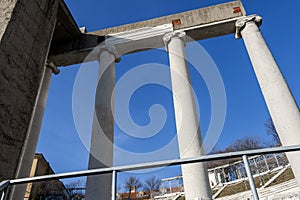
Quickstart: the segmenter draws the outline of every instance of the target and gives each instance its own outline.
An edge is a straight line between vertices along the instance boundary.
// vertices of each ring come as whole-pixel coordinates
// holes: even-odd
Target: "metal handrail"
[[[24,178],[9,180],[2,181],[0,184],[0,192],[4,191],[9,185],[15,185],[28,183],[42,181],[61,179],[78,177],[96,175],[111,173],[113,173],[115,178],[115,172],[128,171],[139,170],[144,169],[161,167],[168,166],[172,166],[184,164],[189,164],[201,162],[211,161],[223,159],[233,158],[247,156],[260,155],[274,153],[279,153],[295,151],[300,151],[300,145],[294,145],[292,146],[288,146],[268,148],[252,150],[224,153],[208,155],[198,157],[194,158],[187,158],[170,160],[153,162],[138,164],[112,167],[95,169],[85,170],[81,171],[64,173],[48,175],[38,176],[36,177]]]

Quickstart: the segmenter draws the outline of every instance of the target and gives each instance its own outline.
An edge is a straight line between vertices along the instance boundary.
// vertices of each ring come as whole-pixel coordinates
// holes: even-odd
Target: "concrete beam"
[[[88,60],[86,58],[93,49],[105,40],[109,40],[113,43],[113,39],[119,40],[119,43],[123,39],[123,43],[120,43],[116,47],[119,53],[123,54],[126,48],[125,54],[136,52],[137,46],[140,52],[141,51],[154,48],[159,48],[164,46],[162,38],[167,32],[176,31],[185,31],[187,35],[195,40],[199,40],[235,33],[235,22],[241,17],[246,15],[244,8],[240,1],[235,1],[227,3],[198,9],[181,13],[153,19],[116,27],[83,34],[79,39],[65,42],[58,45],[52,45],[50,53],[49,59],[59,66],[66,66],[81,63],[86,61],[97,60],[97,56],[89,56]],[[150,33],[159,28],[160,34],[155,33],[154,35],[148,34],[145,34],[145,38],[140,36],[132,39],[132,42],[129,38],[135,34],[137,35],[142,32],[145,33],[148,31]],[[134,49],[134,51],[130,51],[130,49]],[[166,28],[164,33],[163,29]]]

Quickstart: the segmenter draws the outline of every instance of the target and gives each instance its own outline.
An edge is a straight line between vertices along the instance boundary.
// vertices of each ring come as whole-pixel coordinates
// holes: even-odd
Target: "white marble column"
[[[108,47],[104,49],[101,49],[100,54],[99,62],[98,85],[96,93],[95,105],[95,109],[92,130],[92,134],[90,150],[89,169],[101,168],[106,167],[113,167],[113,151],[114,129],[114,122],[112,106],[114,105],[112,97],[115,81],[115,66],[116,52],[113,47]],[[111,192],[112,182],[112,174],[106,174],[104,175],[91,176],[87,178],[87,189],[86,194],[87,200],[111,200],[112,196]]]
[[[174,33],[165,34],[164,39],[169,56],[173,96],[175,115],[176,124],[178,139],[180,155],[181,158],[186,158],[195,157],[203,155],[202,141],[199,124],[197,109],[195,103],[195,99],[191,83],[188,67],[186,60],[185,49],[186,44],[185,39],[186,36],[184,32]],[[212,198],[207,169],[205,163],[197,163],[195,164],[181,165],[185,192],[185,196],[186,200],[205,199],[210,199]]]
[[[29,176],[35,153],[40,133],[41,128],[48,95],[52,74],[53,73],[57,74],[60,72],[53,63],[49,64],[46,64],[41,81],[38,92],[32,116],[29,129],[28,130],[27,138],[25,140],[20,160],[16,174],[16,177],[20,178]],[[25,192],[26,188],[26,184],[21,185],[12,187],[11,192],[10,199],[23,199]]]
[[[242,37],[249,55],[258,81],[270,114],[281,141],[284,146],[293,145],[300,145],[300,115],[298,107],[290,90],[280,70],[267,45],[259,29],[262,21],[261,17],[254,15],[243,18],[237,21],[236,25],[237,29],[237,38]],[[300,183],[300,152],[296,152],[292,153],[287,153],[287,155],[298,183]]]

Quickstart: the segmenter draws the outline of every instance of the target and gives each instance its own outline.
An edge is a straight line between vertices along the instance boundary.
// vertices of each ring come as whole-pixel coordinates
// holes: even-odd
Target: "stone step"
[[[261,194],[271,192],[281,192],[279,191],[290,189],[295,188],[299,185],[295,184],[290,184],[292,185],[287,185],[279,187],[274,188],[270,188],[259,191],[257,191]]]
[[[288,181],[284,183],[269,187],[260,189],[259,188],[258,193],[261,199],[262,198],[272,196],[278,194],[282,192],[285,192],[289,190],[294,189],[298,187],[298,185],[295,179]]]
[[[295,188],[299,185],[293,184],[289,185],[285,185],[280,187],[273,188],[270,188],[259,191],[258,191],[259,193],[272,192],[279,192],[283,190],[286,190],[291,188]]]
[[[261,188],[258,190],[261,190],[271,188],[275,188],[279,187],[279,188],[285,185],[296,184],[297,184],[297,181],[294,179],[287,181],[283,183],[277,184],[273,186],[270,186],[265,188]]]
[[[286,191],[287,192],[290,191],[293,193],[297,192],[297,187],[300,192],[300,189],[296,180],[294,179],[272,186],[266,188],[262,188],[258,189],[258,194],[260,199],[277,199],[280,195],[284,195]],[[219,199],[230,200],[248,199],[252,200],[253,199],[251,191],[246,191],[248,192],[243,192],[239,194],[236,194],[234,195],[221,198]]]
[[[259,191],[263,191],[266,190],[266,191],[270,190],[274,191],[275,190],[279,190],[283,188],[290,187],[294,187],[292,186],[297,187],[298,185],[296,181],[294,182],[292,182],[280,184],[265,188]]]

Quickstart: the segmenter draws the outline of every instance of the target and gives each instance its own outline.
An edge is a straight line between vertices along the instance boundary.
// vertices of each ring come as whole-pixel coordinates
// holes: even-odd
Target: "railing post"
[[[4,180],[6,181],[2,181],[0,184],[0,194],[2,191],[1,200],[6,200],[7,196],[8,188],[10,184],[10,181],[8,180]]]
[[[6,187],[2,192],[1,199],[2,200],[6,200],[7,195],[7,191],[8,191]]]
[[[267,160],[265,155],[263,155],[264,161],[266,165],[267,171],[269,171],[270,170],[268,165]]]
[[[254,200],[259,200],[258,194],[256,188],[253,178],[249,164],[248,157],[247,155],[243,155],[243,160],[245,168],[248,178],[250,186],[253,196]]]
[[[117,180],[117,172],[114,170],[112,174],[112,200],[116,200],[116,194]]]
[[[278,162],[277,155],[274,153],[273,155],[275,159],[277,166],[278,167],[280,167],[279,160]]]
[[[254,158],[253,161],[256,168],[256,171],[259,177],[260,181],[260,185],[263,185],[264,183],[264,181],[262,177],[261,176],[260,171],[255,159],[257,158]]]

